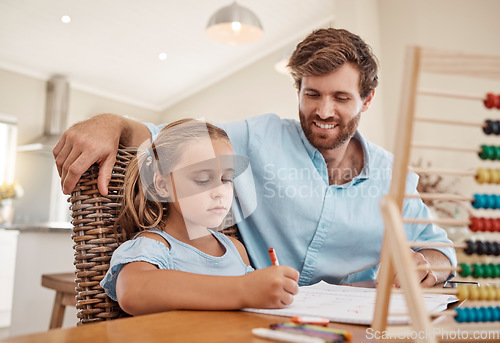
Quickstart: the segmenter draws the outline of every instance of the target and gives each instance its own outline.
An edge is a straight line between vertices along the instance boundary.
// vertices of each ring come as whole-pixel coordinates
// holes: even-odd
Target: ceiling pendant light
[[[233,45],[252,43],[260,40],[263,36],[263,30],[260,21],[252,11],[245,7],[241,6],[234,2],[234,3],[218,10],[209,20],[206,31],[207,36],[211,39],[220,42]]]

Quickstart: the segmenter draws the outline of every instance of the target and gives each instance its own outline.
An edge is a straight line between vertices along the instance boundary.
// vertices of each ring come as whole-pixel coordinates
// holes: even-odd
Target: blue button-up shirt
[[[250,162],[250,168],[234,180],[236,198],[233,207],[233,212],[246,248],[254,267],[261,268],[271,265],[267,249],[272,246],[277,253],[280,264],[291,266],[300,272],[299,285],[313,284],[321,280],[337,284],[376,279],[384,229],[379,205],[381,198],[388,193],[391,179],[393,156],[382,148],[365,140],[358,131],[354,137],[362,146],[364,159],[362,171],[349,182],[341,185],[330,185],[326,163],[320,152],[310,144],[297,120],[282,119],[273,113],[239,121],[219,124],[228,134],[236,154],[246,156]],[[406,224],[405,229],[409,241],[430,241],[449,242],[444,230],[432,224]],[[404,205],[404,217],[430,217],[429,210],[420,199],[408,199]],[[418,175],[410,173],[407,179],[407,193],[416,193]],[[456,266],[456,255],[452,248],[438,249]],[[148,125],[154,138],[161,128]]]

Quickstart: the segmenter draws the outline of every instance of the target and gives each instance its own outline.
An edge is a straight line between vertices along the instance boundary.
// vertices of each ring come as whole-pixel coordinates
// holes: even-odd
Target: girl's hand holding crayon
[[[298,294],[298,286],[297,282],[299,278],[299,272],[291,267],[285,266],[272,266],[270,267],[256,270],[243,276],[245,292],[244,301],[244,307],[259,308],[283,308],[292,303],[294,295]]]

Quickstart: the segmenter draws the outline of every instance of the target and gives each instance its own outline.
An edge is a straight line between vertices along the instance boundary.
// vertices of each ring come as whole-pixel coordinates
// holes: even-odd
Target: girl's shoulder
[[[159,242],[164,244],[166,247],[170,249],[170,244],[165,237],[160,233],[164,232],[156,229],[152,229],[154,230],[143,231],[135,235],[133,239],[136,239],[140,237],[144,237],[155,240]]]
[[[170,250],[167,246],[168,242],[162,240],[162,237],[154,233],[148,233],[148,238],[141,232],[140,234],[133,238],[122,243],[113,253],[110,263],[110,269],[114,270],[119,267],[131,262],[140,261],[151,263],[161,269],[171,269],[172,263],[172,258]]]

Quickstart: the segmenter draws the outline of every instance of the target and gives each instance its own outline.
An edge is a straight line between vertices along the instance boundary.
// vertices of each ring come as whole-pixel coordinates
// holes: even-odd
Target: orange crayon
[[[271,260],[271,261],[273,265],[278,266],[279,264],[277,256],[275,250],[273,248],[269,248],[268,250]]]

